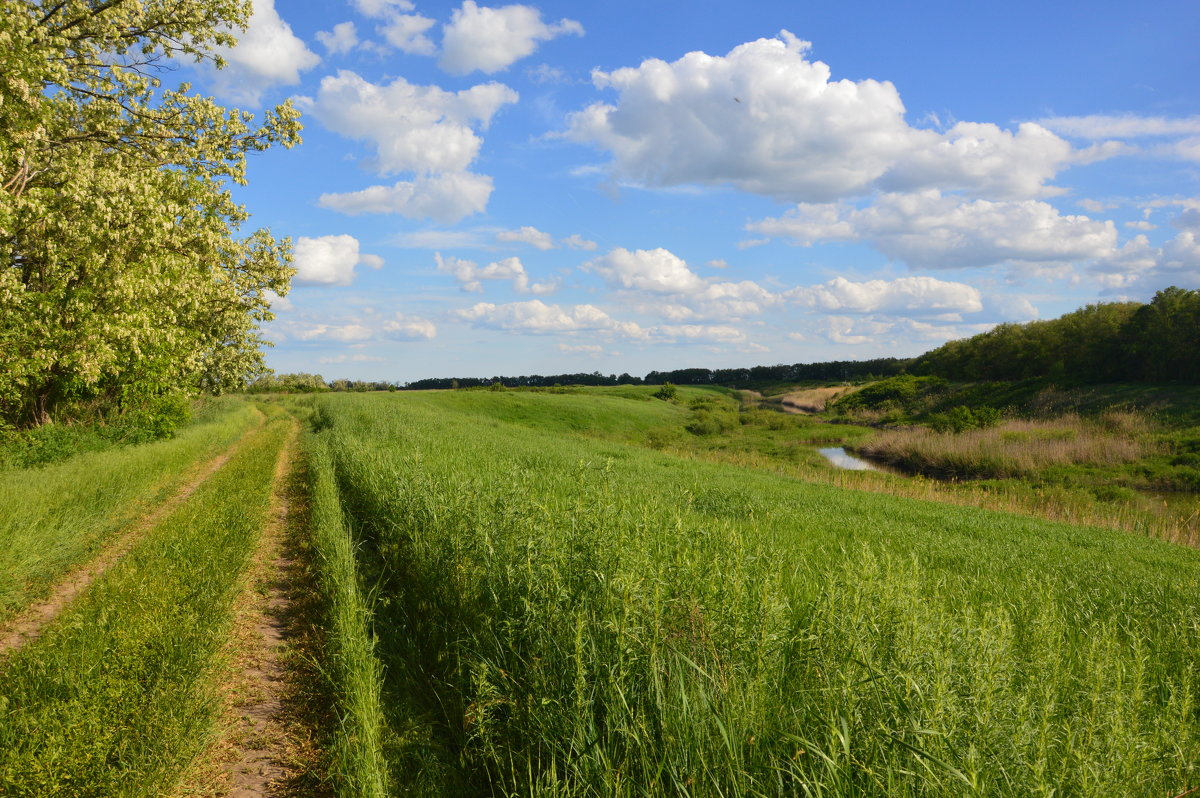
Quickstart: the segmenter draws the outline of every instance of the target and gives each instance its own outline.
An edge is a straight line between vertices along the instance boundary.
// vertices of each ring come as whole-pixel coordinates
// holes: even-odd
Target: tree
[[[246,111],[225,108],[185,86],[163,90],[157,75],[180,59],[220,61],[213,48],[234,43],[233,30],[245,28],[251,8],[249,0],[0,0],[0,421],[43,424],[63,402],[86,397],[128,404],[174,391],[225,390],[265,371],[257,325],[271,318],[269,296],[286,294],[290,277],[290,240],[278,241],[262,230],[240,239],[236,233],[249,214],[232,200],[227,183],[245,184],[245,155],[279,143],[288,148],[299,142],[298,112],[287,103],[267,112],[260,124]]]

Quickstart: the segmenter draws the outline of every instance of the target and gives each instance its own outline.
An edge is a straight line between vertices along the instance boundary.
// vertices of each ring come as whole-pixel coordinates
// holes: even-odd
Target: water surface
[[[848,454],[843,447],[829,447],[818,449],[819,453],[828,459],[835,467],[848,470],[880,470],[874,465],[866,461]]]

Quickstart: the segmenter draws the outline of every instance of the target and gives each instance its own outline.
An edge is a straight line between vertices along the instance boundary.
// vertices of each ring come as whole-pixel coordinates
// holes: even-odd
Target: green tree
[[[231,198],[228,183],[245,183],[245,154],[279,143],[288,148],[299,142],[298,112],[287,103],[267,112],[261,122],[242,110],[225,108],[185,86],[164,90],[156,75],[180,59],[220,61],[213,48],[234,43],[233,30],[244,29],[252,4],[245,0],[0,0],[0,420],[42,424],[62,402],[91,397],[131,405],[166,393],[229,389],[264,371],[258,324],[270,319],[269,293],[286,294],[290,278],[290,240],[276,241],[264,230],[239,238],[238,230],[249,214]]]

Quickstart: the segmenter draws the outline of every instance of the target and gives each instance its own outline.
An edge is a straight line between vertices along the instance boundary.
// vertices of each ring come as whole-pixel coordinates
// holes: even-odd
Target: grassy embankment
[[[854,452],[911,473],[967,483],[949,486],[949,492],[978,496],[991,505],[1009,502],[1014,510],[1027,508],[1065,518],[1105,523],[1191,545],[1200,544],[1200,526],[1195,495],[1200,488],[1200,389],[1184,387],[1129,386],[1095,386],[1064,390],[1046,386],[1044,382],[953,384],[934,378],[901,377],[876,383],[834,404],[829,414],[835,419],[886,425],[868,438],[849,445]]]
[[[412,794],[618,795],[1173,795],[1200,784],[1200,627],[1200,553],[1121,533],[830,487],[565,432],[576,414],[616,427],[653,429],[670,412],[681,425],[692,416],[681,407],[580,395],[445,393],[419,395],[322,397],[314,445],[320,502],[342,511],[340,563],[345,590],[372,586],[375,666],[360,599],[345,627],[357,630],[363,695],[382,692],[347,728],[382,725],[378,744],[358,761],[371,782]]]
[[[182,771],[211,738],[218,707],[213,676],[230,624],[230,608],[266,517],[277,456],[290,427],[285,416],[275,412],[272,419],[241,446],[233,457],[56,618],[37,640],[10,654],[0,665],[0,794],[18,796],[139,796],[167,794]],[[193,432],[210,447],[247,427],[246,411],[237,411],[217,424],[221,431]],[[115,463],[154,469],[140,458],[151,456],[139,449],[106,454],[121,457]],[[69,461],[60,467],[66,475],[79,465]],[[159,467],[184,460],[159,459]],[[82,503],[77,511],[81,518],[89,505]]]
[[[0,580],[0,624],[45,594],[52,583],[73,567],[91,558],[115,533],[148,508],[171,493],[187,480],[190,468],[218,454],[248,430],[262,415],[243,400],[228,399],[213,403],[208,410],[171,439],[148,444],[87,453],[38,469],[0,469]]]

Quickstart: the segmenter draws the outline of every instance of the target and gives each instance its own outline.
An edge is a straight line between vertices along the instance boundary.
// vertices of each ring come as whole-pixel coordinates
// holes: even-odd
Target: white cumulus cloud
[[[624,248],[616,248],[606,255],[584,264],[581,269],[601,275],[611,287],[668,294],[691,293],[705,289],[705,282],[688,267],[686,262],[666,249],[642,250],[630,251]]]
[[[435,259],[438,271],[453,276],[460,284],[462,290],[468,292],[479,292],[483,291],[482,280],[511,280],[514,289],[519,293],[542,295],[553,293],[558,287],[556,282],[532,283],[519,257],[510,257],[481,267],[475,262],[451,256],[444,257],[439,253],[435,253]]]
[[[300,73],[316,66],[321,60],[302,40],[295,36],[289,24],[281,18],[275,8],[274,0],[254,0],[252,17],[245,32],[235,32],[238,38],[237,46],[217,48],[217,52],[227,63],[226,68],[214,72],[212,77],[215,93],[243,104],[258,105],[267,90],[277,85],[294,85],[300,82]]]
[[[493,188],[492,177],[467,172],[432,175],[422,175],[411,181],[400,181],[390,186],[380,185],[352,192],[322,194],[318,201],[319,206],[351,215],[395,213],[411,219],[432,219],[438,222],[449,224],[485,210]]]
[[[377,269],[383,266],[383,260],[378,256],[360,253],[360,242],[352,236],[343,234],[318,237],[298,237],[294,249],[294,266],[297,271],[295,279],[298,283],[318,285],[349,285],[354,280],[354,268],[360,264]]]
[[[644,337],[645,333],[635,322],[619,322],[597,307],[587,304],[565,307],[547,304],[537,299],[528,301],[503,304],[479,303],[470,308],[455,311],[455,316],[481,327],[538,334],[593,331],[612,332],[635,338]]]
[[[840,276],[822,285],[792,289],[785,296],[799,304],[832,313],[904,315],[957,314],[981,312],[984,307],[980,290],[962,283],[943,281],[923,276],[913,276],[888,281],[880,280],[854,282]]]
[[[452,93],[435,86],[419,86],[398,77],[387,85],[373,84],[352,71],[340,70],[337,75],[323,78],[316,99],[303,98],[302,103],[325,127],[346,137],[367,142],[375,148],[376,158],[372,165],[383,175],[407,171],[422,174],[464,171],[477,158],[482,141],[473,128],[486,128],[497,110],[518,100],[517,93],[503,84],[490,82]]]
[[[437,329],[433,322],[423,318],[396,313],[393,317],[384,321],[381,326],[381,331],[384,337],[392,339],[405,340],[430,340],[436,337]]]
[[[444,28],[439,66],[450,74],[464,75],[476,70],[491,74],[504,69],[516,61],[533,53],[539,43],[566,34],[583,35],[583,27],[576,21],[565,19],[553,24],[543,23],[539,10],[530,6],[516,4],[495,8],[477,5],[473,0],[465,0],[462,6],[452,13],[451,20]]]
[[[864,209],[842,204],[801,204],[781,217],[751,223],[746,229],[771,236],[787,236],[803,246],[823,241],[867,241],[890,258],[904,261],[912,268],[955,268],[984,266],[1008,262],[1075,262],[1101,257],[1111,252],[1117,244],[1117,230],[1111,221],[1096,221],[1085,216],[1062,215],[1048,203],[1034,200],[1012,201],[965,200],[933,191],[910,194],[884,194]]]
[[[435,24],[435,20],[418,14],[397,14],[389,17],[385,23],[376,28],[389,44],[410,55],[423,55],[432,56],[438,51],[434,42],[425,34]]]
[[[315,36],[331,55],[346,53],[354,49],[359,43],[355,24],[349,20],[335,25],[330,31],[318,31]]]
[[[655,187],[729,184],[748,192],[795,201],[820,202],[864,194],[878,188],[909,191],[931,187],[1005,197],[1027,197],[1054,192],[1045,182],[1080,156],[1065,141],[1040,125],[1025,122],[1013,133],[992,124],[960,122],[944,133],[909,126],[898,91],[891,82],[832,80],[829,66],[806,56],[811,45],[783,30],[778,37],[741,44],[723,57],[694,51],[672,63],[650,58],[637,67],[593,72],[594,85],[618,92],[616,104],[596,103],[571,116],[566,137],[603,148],[612,155],[611,171],[617,178]]]

